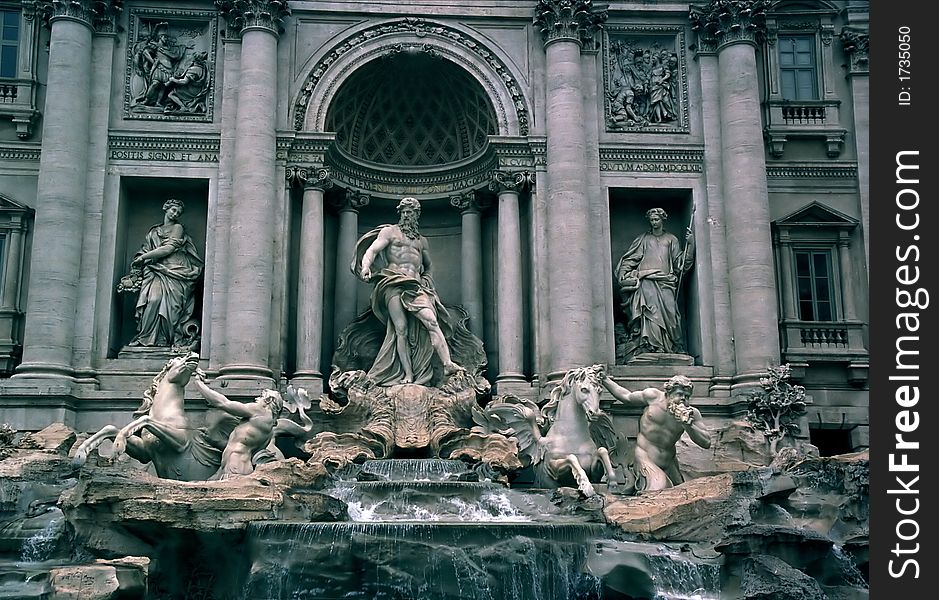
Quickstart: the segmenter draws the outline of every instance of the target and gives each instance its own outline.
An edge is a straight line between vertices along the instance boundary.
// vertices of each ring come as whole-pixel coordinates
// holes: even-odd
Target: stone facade
[[[89,431],[132,411],[166,355],[121,352],[136,332],[133,302],[116,291],[154,217],[169,197],[186,202],[180,221],[205,265],[193,289],[203,367],[229,397],[251,398],[261,389],[294,383],[315,392],[323,390],[340,331],[368,306],[370,289],[349,271],[357,237],[392,218],[399,198],[414,195],[423,205],[421,226],[433,249],[436,290],[447,305],[462,305],[488,353],[487,377],[496,391],[539,401],[567,369],[601,362],[630,390],[660,384],[677,371],[695,382],[695,403],[707,419],[729,423],[746,409],[743,394],[771,367],[786,361],[811,398],[802,434],[842,452],[867,447],[867,263],[869,235],[867,3],[845,1],[625,2],[490,0],[485,8],[433,0],[79,1],[0,1],[4,21],[19,26],[16,63],[0,79],[0,419],[22,430],[38,430],[55,420]],[[668,212],[666,229],[680,239],[690,226],[696,241],[693,263],[676,294],[687,363],[617,363],[616,340],[624,319],[612,270],[629,245],[648,226],[644,213],[657,206]],[[617,405],[610,412],[629,436],[637,415]]]

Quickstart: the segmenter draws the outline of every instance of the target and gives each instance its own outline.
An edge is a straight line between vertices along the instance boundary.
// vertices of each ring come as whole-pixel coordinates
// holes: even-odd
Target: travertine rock
[[[346,519],[345,505],[340,501],[312,490],[321,485],[326,472],[323,466],[306,464],[292,457],[282,462],[261,465],[251,475],[210,482],[183,482],[158,478],[143,472],[130,472],[104,467],[91,471],[90,476],[62,495],[61,506],[80,540],[91,550],[113,555],[128,554],[150,554],[147,549],[169,529],[199,533],[215,533],[225,531],[241,534],[250,522],[274,520],[309,521],[333,521]]]
[[[20,442],[19,447],[26,449],[32,449],[49,450],[64,455],[68,455],[69,451],[74,444],[77,438],[77,434],[73,428],[61,423],[53,423],[40,431],[33,433],[27,433]]]
[[[150,559],[145,557],[125,557],[112,560],[98,560],[93,564],[61,567],[50,570],[49,577],[51,591],[51,600],[117,600],[121,598],[143,598],[147,591],[147,577]]]
[[[709,424],[711,448],[703,450],[685,436],[676,443],[677,457],[681,471],[687,479],[735,471],[743,471],[768,465],[770,459],[765,437],[751,425],[744,421],[734,421],[720,426]]]

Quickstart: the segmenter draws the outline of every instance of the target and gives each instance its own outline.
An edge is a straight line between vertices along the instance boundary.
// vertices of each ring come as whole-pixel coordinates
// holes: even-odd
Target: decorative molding
[[[528,171],[504,171],[498,170],[493,172],[489,187],[490,191],[499,194],[505,191],[520,193],[534,187],[535,181],[535,173]]]
[[[463,213],[478,213],[490,206],[490,204],[487,200],[480,198],[478,199],[474,191],[462,193],[449,196],[449,204]]]
[[[282,24],[284,19],[291,14],[287,0],[214,0],[219,13],[223,15],[230,27],[234,28],[241,34],[250,29],[260,29],[268,31],[278,37],[283,30]]]
[[[857,162],[844,162],[836,165],[826,164],[801,163],[767,164],[766,171],[768,179],[856,179],[858,174]]]
[[[849,69],[849,74],[853,75],[858,74],[869,74],[869,32],[849,29],[843,29],[839,37],[841,41],[843,50],[850,60]]]
[[[28,148],[8,146],[0,146],[0,161],[21,161],[38,162],[40,159],[41,151],[39,147],[32,147]]]
[[[511,97],[521,135],[528,135],[530,126],[528,110],[522,91],[524,87],[516,79],[508,67],[482,43],[463,32],[447,25],[431,22],[418,18],[405,18],[400,20],[376,24],[352,35],[337,44],[316,63],[307,76],[301,88],[301,92],[294,105],[294,130],[302,131],[313,92],[331,66],[343,55],[365,42],[386,36],[399,35],[403,33],[412,34],[420,38],[439,38],[449,44],[455,44],[467,49],[483,60],[492,70],[505,87]],[[380,49],[382,53],[394,49],[401,44],[394,44],[389,47]],[[427,44],[419,44],[423,48],[427,48]],[[439,46],[435,51],[440,52]]]
[[[214,117],[215,95],[215,82],[218,30],[218,22],[214,11],[135,8],[130,11],[124,91],[123,118],[128,119],[171,121],[212,122]],[[189,75],[190,68],[194,78],[201,75],[203,83],[192,82],[186,85],[199,85],[197,92],[174,97],[158,89],[156,98],[145,98],[152,78],[138,59],[158,42],[154,40],[161,32],[171,36],[167,48],[175,50],[172,70],[174,75]]]
[[[285,168],[285,176],[289,187],[293,188],[314,189],[319,189],[325,191],[333,187],[333,183],[329,169],[321,166],[304,166],[292,165]]]
[[[564,40],[576,43],[582,46],[589,45],[594,36],[602,27],[603,22],[609,17],[606,9],[598,9],[593,6],[592,0],[538,0],[533,20],[533,24],[538,27],[544,39],[545,46],[556,41]]]
[[[704,149],[645,149],[623,148],[600,148],[600,172],[607,172],[676,173],[703,173]]]
[[[371,200],[371,195],[360,190],[349,188],[343,196],[335,196],[330,198],[330,205],[340,212],[349,211],[356,212],[370,204]]]
[[[110,2],[104,1],[95,2],[97,11],[93,22],[96,33],[104,34],[118,34],[122,29],[120,26],[120,18],[123,13],[123,0],[111,0]]]
[[[403,195],[442,195],[466,191],[478,188],[488,183],[490,171],[495,167],[495,155],[490,152],[477,157],[465,163],[446,168],[411,170],[385,170],[378,165],[368,166],[350,158],[337,148],[333,147],[326,152],[325,162],[329,165],[337,181],[351,188],[367,190],[372,193],[397,197]]]
[[[23,0],[22,4],[25,18],[28,22],[39,17],[48,26],[55,20],[63,18],[80,21],[99,33],[116,33],[118,29],[118,20],[123,11],[124,0]]]
[[[718,51],[725,46],[737,43],[749,43],[755,45],[762,43],[766,28],[766,11],[770,3],[766,0],[711,0],[707,4],[691,5],[689,13],[689,18],[692,28],[696,33],[701,44],[708,47],[715,46]]]
[[[688,81],[684,31],[682,27],[646,25],[641,26],[623,25],[611,25],[606,28],[603,38],[604,67],[603,72],[606,131],[615,132],[690,133]],[[669,81],[668,99],[658,99],[662,104],[656,108],[651,100],[653,82],[663,85]],[[640,53],[639,64],[635,64],[635,53]]]
[[[154,161],[188,162],[201,163],[217,163],[220,146],[219,137],[202,138],[184,137],[156,137],[149,135],[111,135],[108,140],[109,160]]]
[[[276,141],[276,160],[294,164],[307,164],[326,165],[326,152],[333,143],[333,134],[320,134],[316,138],[300,138],[292,136],[279,136]]]

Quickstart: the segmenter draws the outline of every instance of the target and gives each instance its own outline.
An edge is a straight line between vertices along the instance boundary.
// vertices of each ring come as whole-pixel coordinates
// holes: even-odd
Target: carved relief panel
[[[138,9],[130,11],[124,105],[124,118],[137,119],[210,122],[213,118],[214,94],[214,80],[217,40],[217,20],[215,11],[179,11],[152,9]]]
[[[688,133],[687,72],[683,29],[677,27],[608,25],[605,30],[603,47],[605,120],[607,131]]]

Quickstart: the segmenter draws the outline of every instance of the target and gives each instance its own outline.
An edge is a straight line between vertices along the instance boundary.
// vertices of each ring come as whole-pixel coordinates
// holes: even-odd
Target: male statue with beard
[[[418,232],[418,223],[421,207],[417,199],[408,197],[401,200],[397,207],[400,219],[398,224],[381,226],[361,238],[358,243],[360,249],[352,266],[354,273],[363,281],[375,284],[370,300],[372,313],[385,325],[385,337],[368,375],[378,386],[411,383],[426,384],[434,378],[433,359],[436,354],[445,377],[464,370],[452,360],[446,334],[452,326],[452,319],[437,295],[431,274],[431,262],[427,239]],[[375,271],[375,261],[383,258],[384,266]]]
[[[640,418],[639,429],[634,451],[634,466],[637,477],[636,491],[651,491],[669,488],[684,481],[677,462],[675,446],[685,431],[696,445],[706,449],[710,447],[710,436],[701,423],[702,416],[699,410],[689,404],[693,388],[692,380],[682,375],[675,375],[664,384],[665,391],[651,387],[639,391],[631,392],[616,383],[604,373],[601,382],[616,400],[628,405],[645,406]]]

